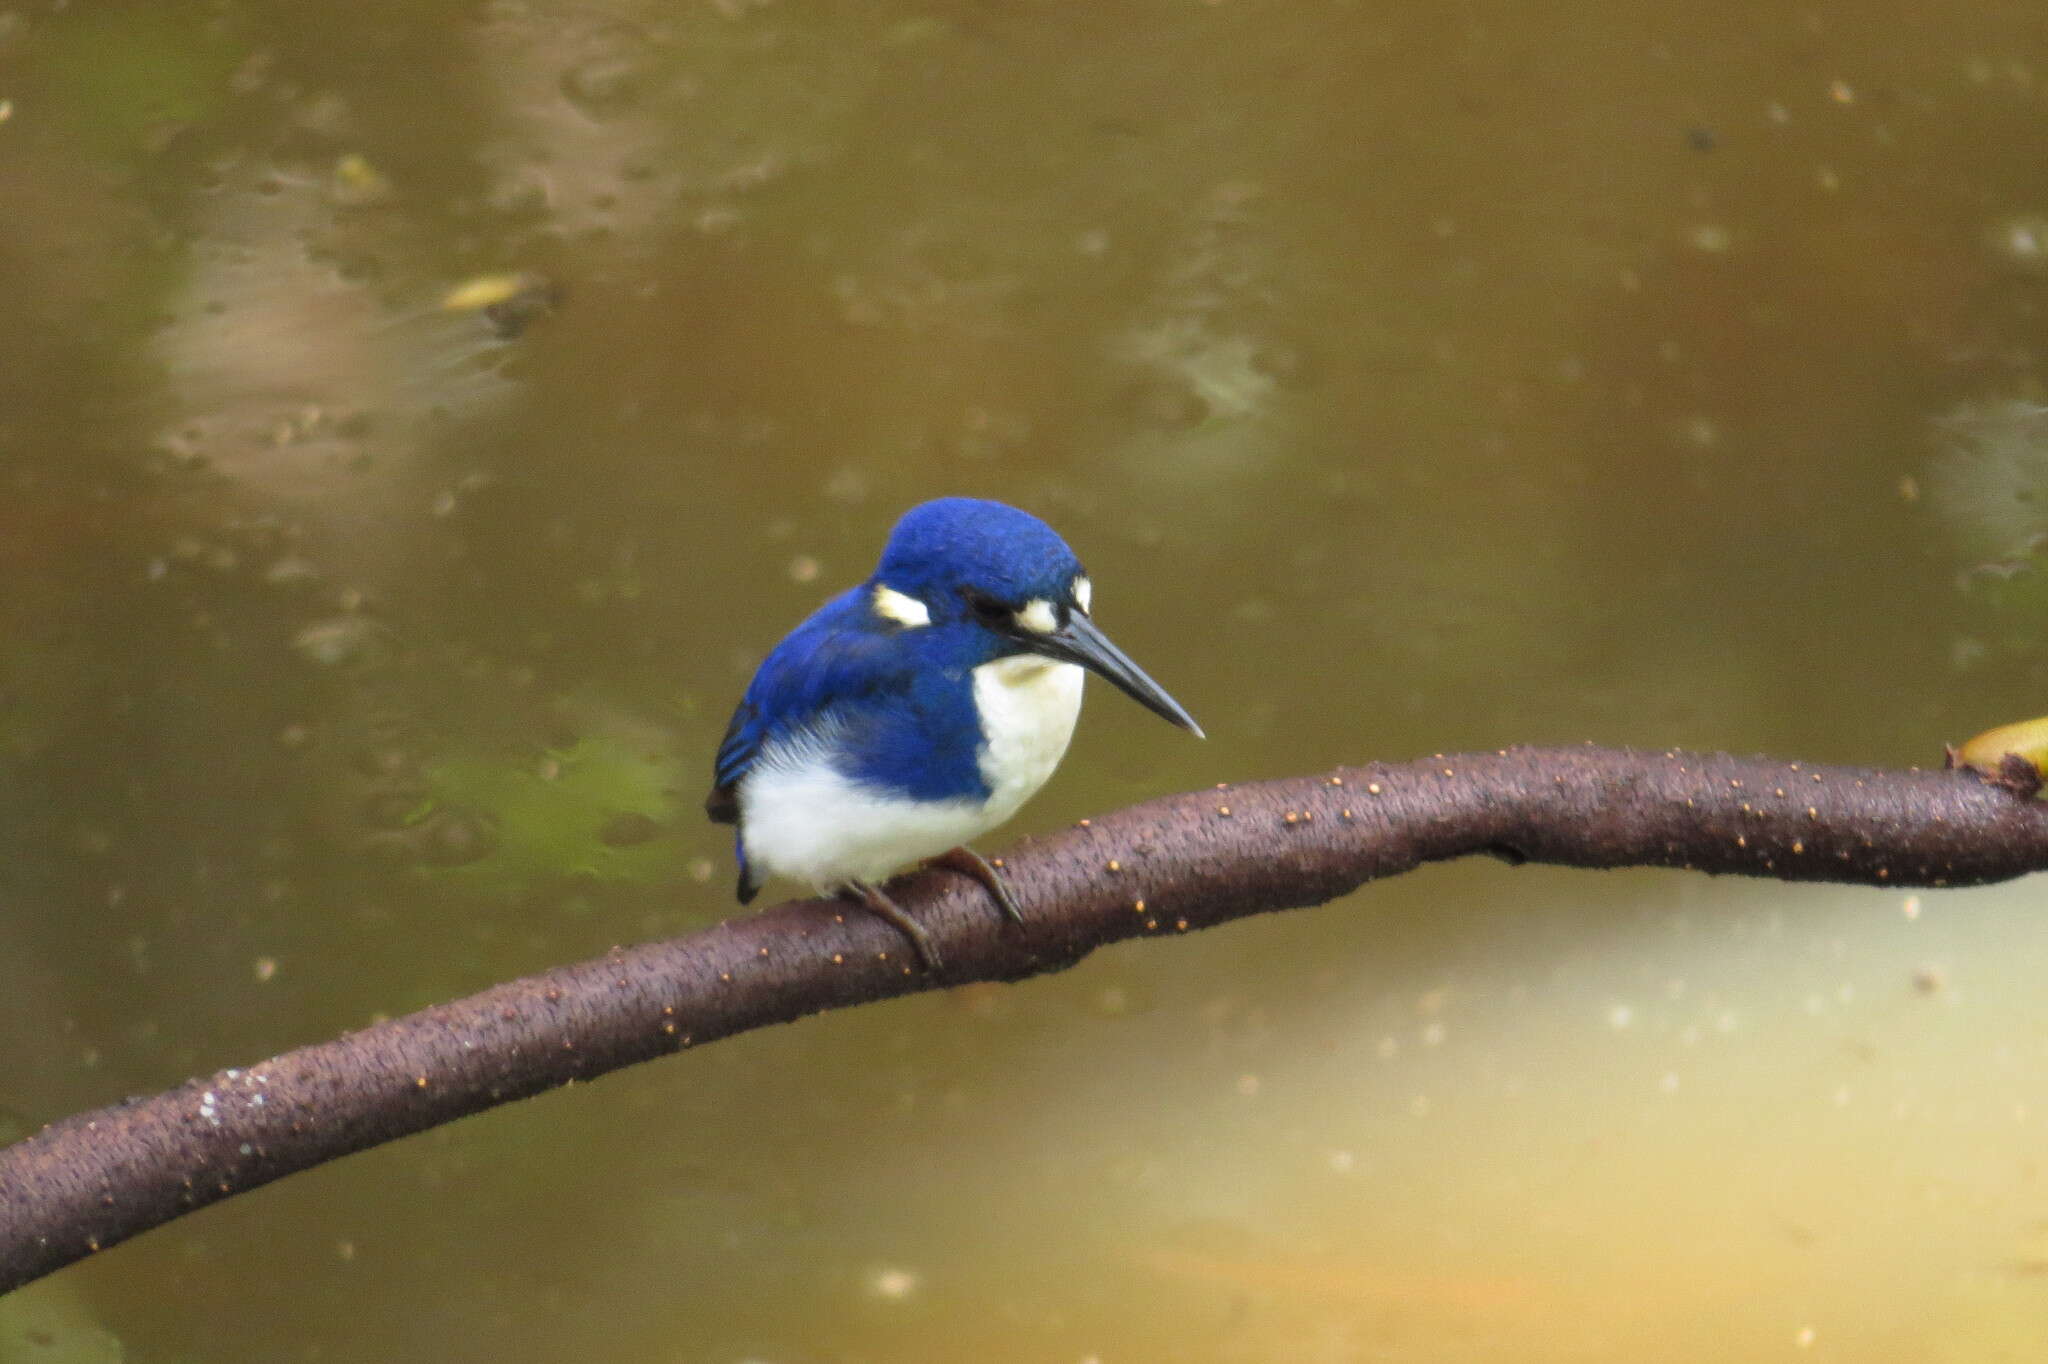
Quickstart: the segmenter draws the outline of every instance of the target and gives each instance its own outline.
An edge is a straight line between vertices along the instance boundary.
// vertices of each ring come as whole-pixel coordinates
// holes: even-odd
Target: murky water
[[[2037,415],[2048,268],[2048,43],[2032,5],[1655,6],[879,3],[112,4],[0,11],[0,559],[1,1119],[15,1129],[731,911],[725,841],[694,810],[727,710],[763,650],[826,592],[863,574],[896,512],[940,491],[1003,496],[1052,519],[1090,564],[1104,623],[1210,730],[1199,745],[1105,691],[1021,831],[1195,784],[1512,740],[1674,743],[1827,760],[1925,764],[1945,741],[2043,709],[2048,438]],[[1928,896],[1477,866],[1432,869],[1324,909],[1111,952],[1062,977],[821,1017],[497,1113],[289,1181],[149,1236],[0,1304],[0,1358],[814,1361],[2033,1359],[2048,1328],[2042,886]],[[514,312],[448,305],[506,275]]]

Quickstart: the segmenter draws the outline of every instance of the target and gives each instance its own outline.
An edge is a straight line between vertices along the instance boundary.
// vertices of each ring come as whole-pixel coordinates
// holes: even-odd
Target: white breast
[[[981,718],[986,745],[979,759],[980,772],[993,792],[985,806],[990,828],[1007,820],[1049,779],[1068,747],[1078,717],[1083,691],[1083,669],[1035,655],[1019,655],[981,665],[973,671],[974,695]]]
[[[759,872],[804,882],[827,894],[853,880],[878,883],[911,865],[973,839],[991,827],[983,801],[918,802],[897,798],[850,781],[817,755],[762,764],[747,776],[741,787],[743,837],[748,858]]]

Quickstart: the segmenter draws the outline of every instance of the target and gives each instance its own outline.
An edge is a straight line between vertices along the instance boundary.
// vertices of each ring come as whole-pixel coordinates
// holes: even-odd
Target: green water
[[[0,10],[0,832],[0,1124],[21,1128],[733,911],[726,839],[695,812],[727,711],[764,649],[827,593],[863,575],[897,512],[944,491],[999,496],[1047,516],[1087,561],[1103,623],[1209,730],[1200,744],[1099,688],[1062,773],[1016,824],[1037,830],[1162,791],[1460,747],[1592,739],[1892,765],[1938,761],[1941,742],[2048,709],[2038,588],[1957,584],[1974,564],[2017,562],[2048,524],[2048,434],[2035,431],[2048,286],[2047,43],[2033,5],[1770,5],[1142,3],[94,3]],[[338,1163],[155,1232],[0,1304],[0,1359],[845,1362],[1976,1360],[2031,1358],[2048,1326],[2042,888],[1923,895],[1475,865],[1427,870],[1317,911],[1113,950],[1058,978],[906,1000],[736,1040]],[[442,303],[464,281],[517,271],[552,282],[556,305],[518,333]]]

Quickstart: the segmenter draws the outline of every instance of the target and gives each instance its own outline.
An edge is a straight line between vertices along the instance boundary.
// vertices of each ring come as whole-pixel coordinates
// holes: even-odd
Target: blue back
[[[971,668],[996,656],[992,641],[975,638],[985,632],[940,624],[909,630],[874,613],[868,584],[836,596],[789,635],[764,661],[747,690],[718,755],[715,779],[720,788],[738,783],[766,743],[817,731],[829,732],[835,765],[845,776],[919,800],[987,796],[976,759],[981,733],[971,689]]]

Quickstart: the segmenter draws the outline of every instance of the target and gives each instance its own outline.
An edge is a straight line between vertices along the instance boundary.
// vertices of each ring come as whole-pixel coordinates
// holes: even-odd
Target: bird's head
[[[946,628],[989,658],[1033,654],[1081,666],[1101,676],[1153,712],[1199,736],[1203,733],[1192,717],[1103,634],[1091,619],[1092,584],[1073,552],[1049,526],[1025,512],[995,501],[944,497],[907,511],[893,530],[868,589],[871,608],[879,617],[905,629]]]

